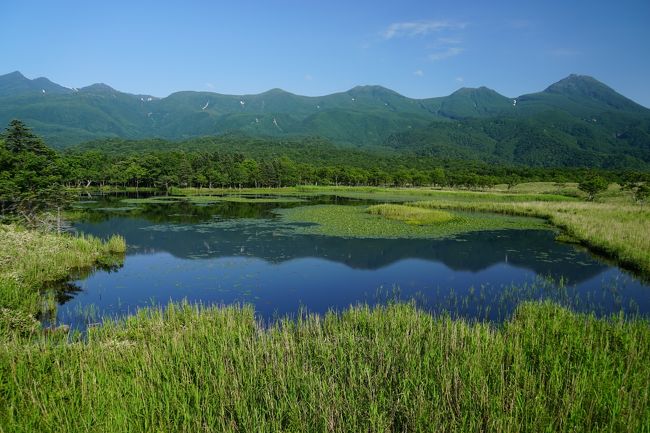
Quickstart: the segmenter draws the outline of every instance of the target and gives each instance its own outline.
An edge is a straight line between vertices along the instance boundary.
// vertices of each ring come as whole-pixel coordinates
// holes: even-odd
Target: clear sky
[[[30,79],[43,75],[64,86],[79,87],[102,81],[121,91],[165,96],[177,90],[203,90],[224,93],[257,93],[277,87],[299,94],[320,95],[348,89],[359,84],[379,84],[411,97],[444,96],[463,86],[488,86],[509,97],[537,91],[571,73],[591,75],[645,106],[650,107],[650,0],[478,1],[335,1],[192,1],[1,0],[0,5],[0,74],[19,70]]]

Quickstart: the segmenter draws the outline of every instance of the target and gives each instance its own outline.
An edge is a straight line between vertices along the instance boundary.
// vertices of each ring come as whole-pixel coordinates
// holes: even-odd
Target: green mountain
[[[68,89],[43,78],[29,80],[17,71],[0,77],[0,124],[7,124],[13,117],[23,120],[52,145],[62,147],[91,140],[159,138],[169,140],[183,140],[195,137],[237,134],[253,137],[296,138],[310,136],[323,137],[336,145],[357,148],[382,148],[414,155],[469,159],[539,166],[587,166],[644,168],[650,166],[650,110],[632,101],[592,77],[572,75],[553,84],[541,92],[509,98],[485,87],[460,89],[448,96],[424,99],[412,99],[380,86],[359,86],[344,92],[315,97],[300,96],[278,89],[254,95],[226,95],[208,92],[176,92],[164,98],[123,93],[101,83],[78,89]]]
[[[513,113],[514,109],[511,99],[504,96],[491,89],[484,87],[478,88],[462,88],[445,98],[441,98],[440,106],[438,113],[443,116],[453,119],[460,119],[480,117],[489,117],[501,115],[505,115]]]
[[[0,97],[3,97],[30,94],[62,94],[71,93],[74,91],[54,83],[46,78],[41,77],[31,80],[25,77],[18,71],[13,72],[0,77]]]

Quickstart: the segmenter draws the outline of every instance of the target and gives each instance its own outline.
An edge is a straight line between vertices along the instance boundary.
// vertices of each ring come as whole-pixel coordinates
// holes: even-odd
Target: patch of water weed
[[[437,238],[450,237],[463,233],[474,231],[516,229],[539,229],[548,227],[544,222],[538,219],[517,217],[503,217],[499,215],[489,215],[477,213],[461,212],[452,212],[453,218],[445,223],[430,225],[418,225],[370,214],[365,206],[321,205],[316,205],[274,210],[285,223],[310,223],[296,228],[296,233],[307,234],[314,234],[344,237],[371,238]]]

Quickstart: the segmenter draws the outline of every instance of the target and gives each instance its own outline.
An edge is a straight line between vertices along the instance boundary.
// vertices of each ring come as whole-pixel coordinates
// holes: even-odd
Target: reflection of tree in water
[[[113,258],[105,258],[106,263],[99,263],[94,266],[78,269],[69,275],[69,281],[61,281],[48,284],[41,290],[46,291],[51,291],[59,305],[64,304],[74,298],[76,294],[84,290],[72,281],[76,281],[83,280],[87,278],[97,271],[102,271],[110,273],[116,272],[123,267],[123,261],[121,256],[116,256]]]
[[[76,284],[71,282],[66,282],[62,283],[58,283],[54,288],[55,298],[58,304],[61,305],[73,299],[75,295],[83,290],[83,289]]]
[[[84,223],[99,223],[117,217],[137,217],[153,223],[189,224],[210,221],[216,216],[226,219],[239,218],[275,218],[273,210],[279,208],[288,208],[300,206],[304,206],[306,202],[284,202],[280,201],[267,203],[253,202],[249,203],[224,201],[215,203],[197,204],[184,200],[180,197],[176,200],[171,200],[167,203],[147,203],[131,204],[123,203],[124,198],[136,198],[132,195],[109,195],[93,198],[97,199],[77,209],[82,213],[80,221]],[[308,200],[309,204],[345,204],[376,203],[334,196],[319,196],[317,197],[297,197],[304,200]],[[278,198],[278,196],[258,195],[242,195],[241,197],[253,199],[258,198]],[[154,196],[141,193],[138,198],[145,198]]]

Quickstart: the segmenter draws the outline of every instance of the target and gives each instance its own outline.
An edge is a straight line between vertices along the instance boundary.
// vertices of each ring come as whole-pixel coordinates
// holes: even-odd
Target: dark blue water
[[[107,316],[120,316],[134,312],[137,308],[185,299],[206,304],[253,303],[260,317],[267,319],[297,313],[301,308],[320,313],[362,302],[373,304],[398,300],[411,300],[433,312],[446,311],[464,317],[499,321],[508,317],[519,302],[524,300],[550,298],[578,310],[607,314],[620,311],[633,315],[650,313],[650,287],[638,279],[582,249],[554,241],[556,233],[550,230],[513,230],[469,233],[450,239],[354,239],[296,234],[290,224],[283,223],[270,211],[279,204],[225,203],[212,206],[180,204],[142,206],[136,211],[105,209],[116,204],[115,198],[89,206],[104,209],[89,211],[88,216],[74,226],[78,231],[103,237],[116,233],[124,235],[130,248],[123,265],[117,269],[98,270],[60,287],[58,321],[82,328]]]

